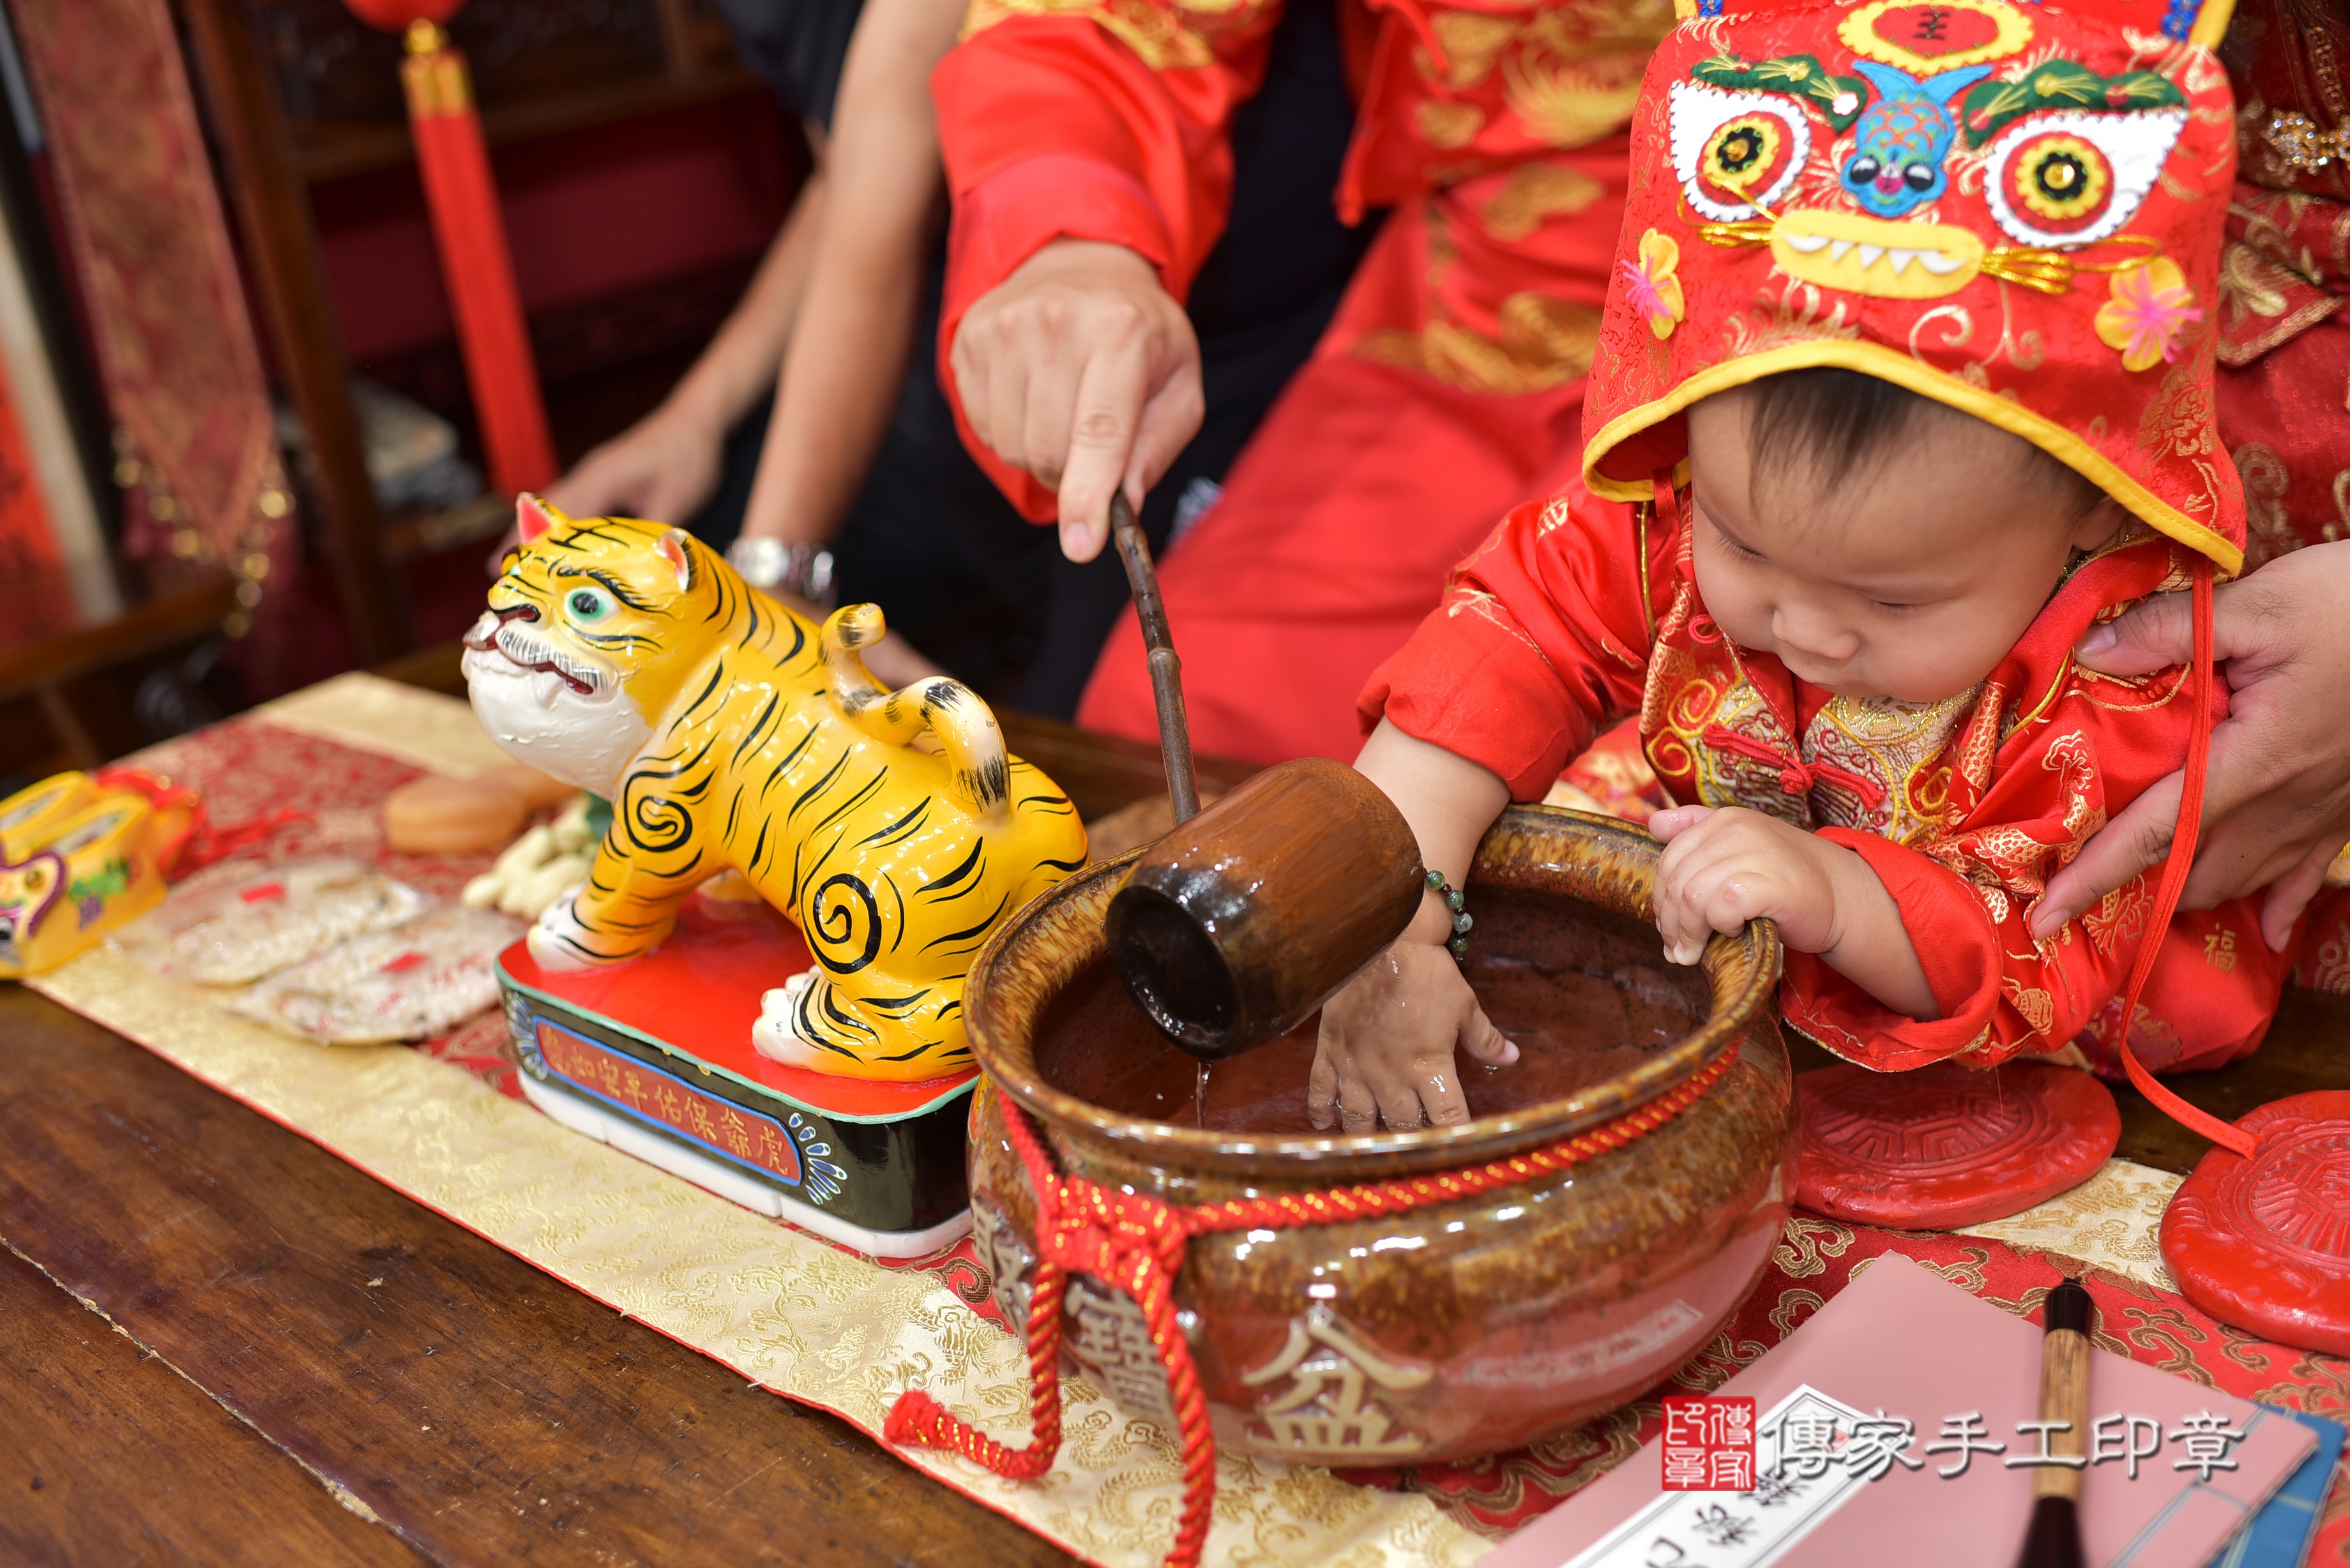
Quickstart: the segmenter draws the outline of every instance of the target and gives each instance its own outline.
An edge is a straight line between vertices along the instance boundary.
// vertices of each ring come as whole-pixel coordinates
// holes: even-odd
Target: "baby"
[[[2128,1037],[2152,1067],[2215,1066],[2259,1044],[2289,965],[2263,942],[2249,899],[2147,929],[2153,893],[2142,877],[2075,922],[2036,934],[2029,919],[2047,880],[2114,812],[2182,763],[2195,717],[2189,671],[2108,680],[2074,663],[2073,645],[2137,600],[2240,566],[2243,502],[2211,428],[2211,338],[2200,307],[2217,276],[2216,196],[2226,189],[2225,88],[2202,48],[2182,44],[2154,67],[2095,17],[1971,0],[1989,42],[1899,107],[1940,120],[1898,169],[1869,138],[1871,98],[1917,63],[1898,7],[1767,6],[1683,25],[1658,51],[1634,122],[1636,187],[1592,378],[1583,483],[1514,513],[1454,575],[1441,606],[1367,686],[1360,769],[1389,794],[1417,834],[1425,863],[1461,888],[1477,842],[1509,799],[1536,799],[1603,722],[1637,711],[1644,750],[1676,806],[1659,813],[1656,919],[1669,959],[1695,963],[1710,934],[1769,917],[1790,950],[1780,1002],[1787,1023],[1842,1056],[1881,1070],[2082,1049],[2102,1069],[2117,1064],[2120,993],[2143,940],[2167,944]],[[1411,929],[1326,1005],[1308,1101],[1316,1125],[1356,1130],[1467,1119],[1455,1050],[1491,1066],[1516,1060],[1445,950],[1452,917],[1431,895]],[[2102,82],[2112,112],[2038,114],[2036,62],[2053,49]]]

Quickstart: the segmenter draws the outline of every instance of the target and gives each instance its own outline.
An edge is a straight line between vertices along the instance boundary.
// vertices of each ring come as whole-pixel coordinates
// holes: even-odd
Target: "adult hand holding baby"
[[[2267,885],[2261,926],[2272,948],[2282,950],[2334,856],[2350,838],[2350,733],[2338,711],[2350,687],[2350,637],[2345,637],[2344,606],[2350,603],[2350,540],[2294,550],[2216,593],[2215,650],[2229,688],[2229,714],[2213,731],[2206,787],[2201,843],[2180,907],[2201,909]],[[2168,855],[2183,778],[2175,774],[2142,794],[2089,842],[2051,882],[2029,925],[2044,937]],[[2150,599],[2082,639],[2079,662],[2104,674],[2132,677],[2185,663],[2192,654],[2189,595],[2171,594]]]

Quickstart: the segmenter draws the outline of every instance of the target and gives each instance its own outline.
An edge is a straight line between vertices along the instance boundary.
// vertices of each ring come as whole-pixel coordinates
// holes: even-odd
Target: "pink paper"
[[[1764,1413],[1803,1384],[1867,1413],[1910,1417],[1918,1434],[1906,1451],[1922,1469],[1899,1466],[1853,1491],[1845,1503],[1776,1560],[1779,1563],[1859,1568],[2005,1568],[2016,1560],[2031,1508],[2032,1469],[2006,1468],[2002,1459],[2036,1452],[2038,1439],[2015,1425],[2035,1417],[2043,1330],[1974,1297],[1908,1259],[1887,1253],[1870,1264],[1780,1346],[1723,1385],[1720,1395],[1752,1397]],[[2099,1568],[2202,1568],[2315,1446],[2314,1434],[2282,1415],[2102,1350],[2092,1356],[2090,1419],[2118,1412],[2158,1420],[2166,1440],[2132,1480],[2119,1459],[2087,1469],[2082,1522],[2088,1562]],[[1659,1443],[1650,1442],[1638,1456],[1501,1545],[1480,1568],[1561,1568],[1659,1497],[1663,1469]],[[2168,1435],[2202,1411],[2248,1435],[2225,1449],[2233,1469],[2176,1469],[2189,1450]],[[1980,1411],[1991,1440],[2007,1444],[2006,1455],[1972,1453],[1964,1473],[1946,1479],[1937,1472],[1962,1456],[1924,1451],[1942,1438],[1946,1419]],[[1675,1547],[1690,1568],[1741,1555],[1689,1541]],[[1733,1514],[1754,1504],[1716,1493]]]

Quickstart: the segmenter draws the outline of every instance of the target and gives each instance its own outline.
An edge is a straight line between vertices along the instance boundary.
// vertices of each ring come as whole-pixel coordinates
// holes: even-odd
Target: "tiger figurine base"
[[[839,608],[819,628],[749,586],[726,562],[682,531],[632,518],[573,519],[529,495],[517,502],[521,540],[465,642],[463,663],[473,709],[492,736],[516,759],[614,802],[613,818],[584,885],[549,909],[527,937],[532,958],[551,971],[622,963],[649,952],[670,933],[687,894],[730,869],[799,926],[816,967],[766,992],[753,1044],[766,1057],[837,1075],[892,1080],[937,1078],[971,1065],[961,1002],[969,963],[1000,920],[1085,863],[1086,833],[1068,797],[1033,766],[1008,756],[993,713],[967,687],[941,678],[892,693],[870,677],[858,652],[883,636],[882,612],[871,604]]]

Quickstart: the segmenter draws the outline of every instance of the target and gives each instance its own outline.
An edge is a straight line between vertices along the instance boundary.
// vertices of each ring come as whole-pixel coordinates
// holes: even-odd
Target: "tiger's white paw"
[[[598,961],[591,957],[587,929],[574,915],[576,888],[559,897],[544,910],[526,936],[527,949],[541,969],[549,972],[577,972],[595,966]]]
[[[781,1064],[824,1071],[822,1054],[798,1033],[797,1015],[803,998],[817,978],[814,968],[789,978],[782,986],[765,991],[762,997],[762,1015],[753,1027],[753,1045],[760,1054]]]

